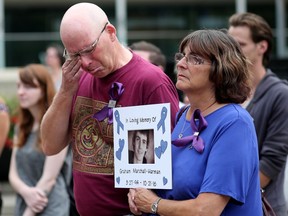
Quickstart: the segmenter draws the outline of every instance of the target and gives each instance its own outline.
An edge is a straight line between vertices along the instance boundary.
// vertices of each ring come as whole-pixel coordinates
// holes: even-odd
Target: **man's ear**
[[[106,28],[106,29],[108,32],[109,36],[112,41],[115,41],[116,37],[116,29],[113,25],[109,23]]]
[[[268,42],[265,40],[261,40],[263,41],[258,42],[257,46],[258,44],[258,50],[263,54],[267,51],[268,47]]]

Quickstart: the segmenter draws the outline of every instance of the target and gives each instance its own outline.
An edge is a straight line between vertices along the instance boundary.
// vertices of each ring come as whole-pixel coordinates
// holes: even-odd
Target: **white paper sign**
[[[141,187],[153,189],[171,189],[172,187],[171,149],[171,126],[170,103],[164,103],[162,104],[158,104],[117,108],[113,108],[114,151],[114,164],[115,188],[132,188]]]

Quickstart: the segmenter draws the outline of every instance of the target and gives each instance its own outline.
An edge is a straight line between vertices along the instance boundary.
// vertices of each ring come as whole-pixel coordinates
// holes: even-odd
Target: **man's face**
[[[250,29],[246,26],[238,26],[236,27],[232,26],[230,27],[229,28],[228,33],[239,43],[243,52],[246,57],[246,58],[250,60],[252,64],[254,64],[260,56],[259,57],[258,47],[256,43],[254,43],[251,37],[251,33]]]
[[[101,24],[102,29],[98,29],[97,31],[91,30],[83,31],[77,30],[79,31],[74,30],[70,32],[69,31],[65,32],[65,30],[61,36],[61,37],[66,49],[65,54],[67,54],[68,59],[76,59],[81,62],[81,68],[85,71],[98,78],[102,78],[106,76],[116,70],[119,65],[117,63],[117,59],[115,59],[115,53],[110,51],[115,49],[113,49],[113,44],[108,34],[112,34],[106,29],[110,28],[107,22],[102,28]]]
[[[147,138],[146,134],[143,134],[139,132],[136,132],[134,147],[134,151],[136,156],[138,160],[142,160],[147,149]]]

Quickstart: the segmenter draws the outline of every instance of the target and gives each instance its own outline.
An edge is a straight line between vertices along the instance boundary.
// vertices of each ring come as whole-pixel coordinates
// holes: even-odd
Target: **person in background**
[[[8,106],[6,104],[3,98],[1,96],[0,99],[0,158],[7,138],[8,136],[9,131],[10,127],[10,119]],[[0,214],[1,216],[2,207],[2,203],[3,203],[2,199],[1,186],[0,188]]]
[[[0,157],[5,144],[6,140],[7,139],[10,127],[10,120],[9,109],[5,102],[5,101],[1,96],[0,98],[0,120],[1,118],[0,125]]]
[[[49,72],[44,65],[36,64],[29,64],[19,70],[19,79],[17,85],[17,94],[19,101],[19,119],[18,124],[15,130],[15,134],[13,150],[11,159],[9,175],[9,181],[12,187],[17,192],[17,199],[14,211],[16,216],[49,215],[61,215],[65,216],[69,215],[69,199],[65,179],[64,163],[67,152],[67,148],[63,149],[59,154],[52,156],[45,156],[41,144],[43,141],[40,136],[40,127],[42,118],[52,101],[55,94],[55,88]]]
[[[60,36],[65,47],[64,54],[66,60],[62,68],[63,73],[61,87],[44,117],[41,126],[41,132],[43,143],[43,148],[46,155],[53,155],[58,153],[70,143],[73,149],[73,172],[75,201],[80,216],[89,216],[97,214],[103,216],[113,216],[130,214],[127,195],[128,189],[114,188],[113,112],[111,112],[113,107],[166,103],[170,103],[171,111],[171,123],[172,129],[178,106],[178,95],[173,83],[161,69],[149,63],[137,55],[133,54],[129,49],[121,44],[116,35],[116,29],[110,22],[104,11],[96,5],[91,3],[79,3],[70,7],[63,16],[60,27]]]
[[[132,141],[133,151],[129,151],[129,163],[136,164],[143,164],[147,163],[147,160],[145,156],[148,149],[149,143],[149,130],[137,130],[133,132]]]
[[[243,105],[253,117],[258,139],[259,157],[260,160],[259,171],[261,187],[265,190],[265,196],[272,207],[277,216],[287,216],[287,207],[284,194],[284,183],[285,169],[288,152],[288,86],[287,82],[280,79],[268,67],[270,56],[272,49],[273,34],[271,29],[267,22],[261,17],[252,13],[242,13],[232,15],[229,20],[229,33],[240,45],[244,53],[251,63],[248,68],[252,74],[252,80],[253,86],[251,96],[247,99]]]
[[[146,41],[141,41],[133,43],[128,47],[133,51],[133,52],[142,57],[142,58],[160,68],[161,68],[162,71],[165,72],[166,66],[166,58],[164,54],[162,52],[160,48],[159,48],[155,45]],[[179,102],[179,106],[180,108],[184,106],[186,104],[180,100]],[[185,99],[184,96],[183,99]]]
[[[57,44],[51,44],[46,48],[45,55],[45,65],[48,67],[51,74],[52,79],[56,87],[56,89],[57,91],[60,87],[62,79],[62,65],[64,64],[65,60],[64,56],[63,58],[63,53],[64,49],[61,45]]]
[[[166,65],[166,58],[165,56],[159,48],[153,44],[145,41],[140,41],[132,44],[128,47],[135,53],[140,56],[147,61],[159,67],[164,71],[165,71]]]
[[[189,99],[190,105],[185,109],[181,109],[178,114],[178,121],[172,133],[172,180],[173,184],[171,190],[150,190],[142,188],[131,189],[128,195],[130,208],[134,214],[139,215],[143,212],[161,215],[229,215],[233,216],[254,215],[262,215],[262,208],[258,170],[258,157],[257,138],[252,119],[248,112],[238,104],[244,102],[250,93],[250,74],[248,70],[247,62],[237,42],[223,30],[199,30],[191,33],[183,39],[175,56],[177,71],[177,78],[176,87],[185,93]]]
[[[51,74],[56,90],[57,91],[59,90],[61,85],[62,79],[62,66],[65,62],[65,58],[63,56],[64,47],[60,45],[55,43],[54,44],[50,44],[46,49],[45,56],[45,64],[48,68]],[[67,180],[68,189],[70,201],[70,211],[69,216],[78,216],[79,214],[76,207],[74,196],[73,188],[74,182],[73,184],[72,169],[72,149],[70,145],[68,148],[66,159],[65,158],[67,166],[68,164],[67,170],[71,168],[71,172],[69,172],[69,176]]]

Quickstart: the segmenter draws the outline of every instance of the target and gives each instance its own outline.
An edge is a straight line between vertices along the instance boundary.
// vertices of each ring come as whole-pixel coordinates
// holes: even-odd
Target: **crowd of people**
[[[93,3],[76,3],[65,12],[60,25],[60,36],[64,47],[57,44],[51,44],[46,48],[45,64],[29,64],[19,69],[17,85],[17,96],[19,104],[18,121],[14,129],[13,150],[10,163],[9,182],[17,194],[17,199],[14,210],[16,215],[22,216],[45,215],[100,216],[149,215],[263,215],[261,195],[266,197],[277,216],[287,216],[287,204],[284,194],[285,169],[288,152],[288,84],[269,69],[269,62],[272,50],[273,38],[271,27],[261,16],[251,13],[233,14],[229,19],[226,29],[209,29],[192,31],[181,40],[175,58],[176,84],[165,73],[166,57],[158,47],[146,41],[136,42],[125,48],[118,39],[116,29],[102,9]],[[168,190],[141,188],[114,188],[113,107],[122,107],[154,104],[170,103],[171,113],[172,189]],[[135,130],[131,135],[128,163],[137,164],[147,164],[154,163],[154,156],[147,152],[153,145],[153,134],[150,130]],[[10,127],[9,110],[4,99],[0,98],[0,155]],[[179,100],[179,90],[183,96],[183,100]],[[0,189],[0,213],[2,204]]]

